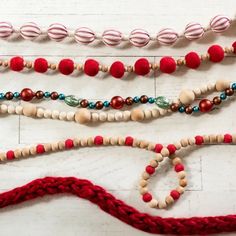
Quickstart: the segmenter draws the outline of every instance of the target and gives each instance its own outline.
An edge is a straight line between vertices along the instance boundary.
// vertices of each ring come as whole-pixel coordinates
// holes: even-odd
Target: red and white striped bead
[[[41,31],[39,27],[33,22],[27,22],[29,23],[25,23],[20,29],[20,33],[23,38],[27,40],[32,40],[38,37],[41,33]]]
[[[102,39],[105,44],[109,46],[115,46],[120,44],[122,39],[122,33],[120,31],[114,30],[107,30],[103,32]]]
[[[142,29],[136,29],[132,31],[130,35],[129,39],[132,44],[137,47],[142,47],[148,44],[150,40],[150,36],[147,31],[146,31]]]
[[[68,36],[68,32],[66,27],[63,25],[59,23],[53,23],[55,24],[51,24],[48,29],[48,34],[49,38],[53,40],[58,42],[63,40],[64,39]]]
[[[171,45],[175,43],[178,38],[178,33],[176,33],[173,29],[169,28],[164,28],[166,29],[162,29],[157,35],[157,40],[158,40],[160,44],[165,45]]]
[[[74,35],[76,42],[82,43],[84,44],[88,44],[94,41],[95,39],[95,33],[90,29],[86,27],[81,27],[76,30],[75,31]]]
[[[195,23],[193,22],[194,23],[189,23],[186,27],[184,32],[184,36],[189,40],[194,40],[198,39],[202,37],[204,33],[204,29],[199,23]]]
[[[7,22],[0,22],[0,38],[6,38],[10,36],[13,32],[13,25],[12,27],[11,23]]]
[[[210,27],[213,32],[218,33],[224,32],[224,31],[228,29],[231,23],[231,20],[226,16],[222,15],[218,15],[214,17],[210,22]]]

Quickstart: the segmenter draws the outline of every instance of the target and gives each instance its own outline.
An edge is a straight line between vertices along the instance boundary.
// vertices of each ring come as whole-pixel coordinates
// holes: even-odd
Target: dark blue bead
[[[194,112],[198,112],[199,111],[199,107],[198,106],[194,106],[193,109]]]
[[[220,96],[221,100],[225,100],[227,97],[228,96],[224,93],[220,94]]]
[[[182,107],[178,107],[180,108],[178,109],[180,113],[183,113],[185,110],[183,106],[180,106]]]
[[[63,94],[59,94],[59,100],[64,100],[65,99],[65,95]]]
[[[133,99],[134,102],[137,103],[139,102],[140,98],[137,96],[136,95]]]
[[[107,101],[104,101],[103,103],[104,107],[109,107],[110,105],[111,104]]]
[[[153,97],[149,97],[148,100],[149,103],[152,104],[153,104],[155,100],[154,99]]]
[[[4,93],[0,93],[0,99],[4,99],[5,94]]]
[[[236,90],[236,83],[233,83],[231,86],[232,89],[235,90]]]
[[[89,108],[92,109],[96,108],[95,107],[95,103],[94,102],[90,102],[89,104]]]
[[[51,94],[49,93],[51,92],[45,92],[44,95],[45,98],[49,98]]]

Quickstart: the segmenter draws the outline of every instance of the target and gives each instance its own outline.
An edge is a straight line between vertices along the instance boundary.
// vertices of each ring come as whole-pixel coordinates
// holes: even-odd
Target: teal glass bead
[[[19,98],[20,94],[19,92],[14,92],[13,96],[15,97],[13,98]]]
[[[225,100],[227,96],[225,93],[221,93],[220,96],[221,100]]]
[[[4,93],[0,93],[0,99],[4,99],[5,94]]]
[[[64,100],[65,99],[65,95],[63,94],[59,94],[59,100]]]
[[[51,94],[50,92],[45,92],[44,95],[45,98],[49,98]]]
[[[180,113],[183,113],[185,110],[183,106],[180,106],[182,107],[178,107],[180,108],[178,109]]]
[[[168,98],[167,100],[167,98],[163,96],[160,96],[156,98],[155,101],[156,105],[161,108],[164,109],[168,109],[170,106],[170,102]]]
[[[149,97],[148,100],[149,103],[152,104],[156,101],[155,100],[153,97]]]
[[[235,90],[236,90],[236,83],[233,83],[231,86],[232,89]]]
[[[79,106],[81,101],[81,99],[77,98],[73,95],[68,95],[70,96],[66,96],[64,99],[65,103],[70,106],[75,107]]]
[[[194,106],[193,109],[194,112],[198,112],[199,111],[199,107],[198,106]]]
[[[110,105],[111,104],[107,101],[104,101],[103,103],[104,107],[109,107]]]
[[[136,95],[133,99],[134,102],[137,103],[139,102],[140,98],[137,96]]]
[[[96,108],[95,107],[95,103],[94,102],[90,102],[89,104],[89,108],[92,109]]]

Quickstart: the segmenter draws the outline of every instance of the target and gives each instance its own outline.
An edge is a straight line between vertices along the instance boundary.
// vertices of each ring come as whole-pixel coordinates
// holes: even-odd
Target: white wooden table
[[[86,149],[54,154],[35,159],[34,158],[0,165],[0,190],[4,191],[24,184],[36,178],[47,176],[74,176],[88,179],[104,187],[121,199],[143,211],[163,216],[197,216],[235,214],[236,180],[235,171],[236,161],[235,156],[236,146],[211,146],[194,151],[186,157],[185,162],[187,167],[189,183],[188,190],[174,207],[167,211],[150,210],[140,199],[138,191],[138,182],[140,174],[147,162],[152,157],[146,152],[125,148],[110,148]],[[136,27],[146,29],[154,34],[163,27],[171,27],[179,31],[183,30],[186,24],[194,20],[205,25],[217,14],[235,15],[236,0],[185,0],[181,1],[151,0],[144,1],[126,0],[102,0],[98,1],[86,0],[49,1],[45,0],[1,0],[0,5],[1,20],[7,20],[18,26],[28,21],[33,21],[45,27],[54,22],[60,22],[71,28],[86,26],[100,32],[108,28],[115,28],[127,33]],[[236,126],[235,115],[235,103],[231,102],[219,111],[197,117],[177,114],[147,123],[109,123],[88,127],[73,123],[50,120],[37,120],[16,116],[1,116],[1,150],[42,142],[52,141],[77,136],[82,137],[100,134],[122,136],[129,135],[148,140],[164,143],[176,142],[181,138],[203,133],[207,134],[233,132]],[[205,83],[222,78],[235,80],[235,58],[229,58],[220,64],[202,66],[198,71],[182,70],[172,75],[151,75],[150,78],[138,77],[128,81],[116,80],[110,77],[103,78],[101,73],[96,78],[65,76],[58,74],[49,76],[45,74],[4,72],[0,74],[1,90],[20,90],[25,87],[31,87],[32,89],[55,90],[70,94],[75,94],[93,99],[103,99],[118,95],[164,95],[175,98],[182,88],[193,88]],[[72,196],[58,196],[34,201],[3,209],[0,213],[0,235],[72,235],[94,236],[138,235],[145,234],[111,217],[88,202]],[[53,61],[57,61],[63,57],[70,57],[82,62],[87,57],[95,57],[105,64],[119,58],[131,64],[139,57],[144,56],[157,61],[160,56],[167,55],[179,57],[192,50],[202,53],[206,51],[209,45],[216,43],[229,47],[236,37],[236,25],[231,30],[218,37],[212,34],[198,42],[178,44],[174,47],[120,48],[111,48],[103,46],[82,46],[75,43],[56,43],[48,41],[44,43],[29,42],[24,40],[12,42],[1,41],[1,55],[5,58],[15,55],[22,55],[28,59],[43,55]],[[160,171],[152,182],[152,189],[164,196],[175,184],[175,174],[171,171],[165,172],[168,168]],[[64,105],[54,102],[44,102],[42,106],[59,109],[66,109]],[[121,149],[124,155],[120,155]]]

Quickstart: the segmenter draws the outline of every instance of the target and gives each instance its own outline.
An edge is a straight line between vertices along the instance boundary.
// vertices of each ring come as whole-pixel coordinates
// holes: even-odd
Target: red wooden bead
[[[176,148],[174,144],[170,144],[167,146],[167,150],[168,149],[170,154],[174,154],[176,150]]]
[[[96,136],[94,139],[94,144],[97,145],[102,145],[103,143],[103,137],[101,136]]]
[[[25,88],[21,91],[20,96],[23,101],[31,101],[32,100],[34,96],[34,92],[29,88]]]
[[[115,109],[121,109],[123,107],[124,103],[124,99],[121,97],[119,96],[115,96],[111,99],[110,103],[111,107]]]
[[[65,140],[65,147],[66,149],[70,149],[74,147],[74,143],[72,139],[69,139]]]
[[[224,58],[224,51],[222,47],[218,45],[213,45],[208,49],[208,53],[210,57],[210,61],[215,62],[219,62],[223,60]]]
[[[213,103],[211,101],[207,99],[202,99],[204,100],[201,100],[199,104],[199,108],[201,112],[207,112],[211,111],[212,107],[213,107]]]
[[[15,157],[14,151],[10,150],[8,152],[7,150],[6,156],[7,160],[13,160]]]
[[[24,67],[24,61],[22,57],[17,57],[19,56],[15,57],[14,57],[10,59],[10,66],[11,70],[16,71],[21,71]]]
[[[58,69],[62,74],[67,75],[71,74],[74,70],[74,62],[70,59],[63,59],[59,62]]]
[[[203,144],[204,140],[202,136],[198,135],[199,136],[195,136],[195,144],[198,145],[199,145]]]
[[[99,70],[99,64],[96,60],[90,59],[89,59],[85,61],[84,66],[84,73],[90,76],[94,76],[98,74]]]
[[[48,63],[46,59],[42,58],[37,58],[34,62],[34,70],[37,72],[41,73],[45,73],[48,69]]]
[[[41,154],[45,152],[45,150],[44,145],[40,144],[39,143],[36,147],[36,152],[39,154]]]
[[[170,192],[170,196],[175,200],[179,199],[180,195],[180,194],[177,190],[173,190]]]
[[[175,167],[175,171],[178,172],[183,171],[184,170],[184,166],[181,164],[176,164]]]
[[[228,134],[225,134],[224,137],[224,143],[231,143],[232,141],[232,135]]]
[[[155,172],[155,168],[150,165],[146,166],[146,172],[151,175],[152,174]]]
[[[233,49],[234,49],[233,52],[236,53],[236,40],[232,45]]]
[[[125,138],[125,145],[130,146],[134,145],[133,144],[134,139],[132,137],[128,136]]]
[[[186,53],[185,59],[187,68],[188,67],[194,69],[198,68],[200,66],[201,62],[199,55],[195,52],[191,52],[187,54]]]
[[[146,202],[150,202],[152,199],[152,195],[149,193],[145,193],[142,197],[143,201]]]
[[[123,77],[125,70],[124,64],[122,62],[118,61],[114,62],[110,67],[110,71],[109,71],[110,73],[113,77],[118,78],[118,79]]]
[[[148,74],[150,71],[150,64],[148,60],[144,58],[141,58],[137,60],[134,65],[134,70],[137,75],[143,75],[143,76]]]
[[[160,70],[164,73],[169,73],[167,74],[173,73],[176,69],[176,64],[175,60],[171,57],[163,57],[160,61]]]
[[[161,144],[156,144],[154,150],[156,153],[160,153],[163,147],[163,145]]]

